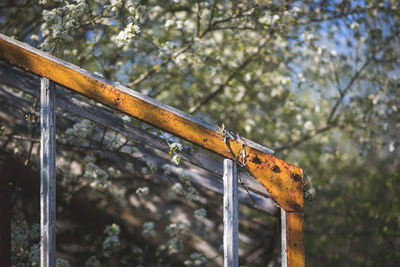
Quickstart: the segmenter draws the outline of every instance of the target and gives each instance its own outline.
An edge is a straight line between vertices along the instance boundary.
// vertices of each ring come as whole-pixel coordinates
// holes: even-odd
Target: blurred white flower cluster
[[[110,186],[111,184],[108,173],[102,169],[97,165],[94,163],[94,159],[90,156],[86,156],[85,159],[85,170],[84,177],[90,181],[90,186],[96,189],[104,189]]]
[[[34,224],[33,223],[31,227],[25,220],[17,220],[12,223],[11,239],[12,257],[13,266],[40,266],[40,224]],[[65,267],[70,266],[68,261],[61,259],[57,259],[56,266]]]
[[[165,44],[161,45],[161,47],[158,52],[158,56],[162,59],[165,59],[172,55],[176,50],[176,49],[180,47],[180,45],[176,43],[172,42],[166,42]]]
[[[205,209],[203,208],[201,208],[196,210],[195,209],[194,214],[195,216],[203,218],[206,217],[207,213]]]
[[[201,253],[195,252],[189,256],[190,259],[185,261],[184,264],[188,266],[199,266],[204,265],[208,262],[207,258]]]
[[[107,235],[103,243],[104,256],[109,257],[114,249],[120,246],[119,236],[120,232],[120,227],[116,224],[111,224],[113,225],[109,225],[105,228],[104,233],[107,234]]]
[[[56,262],[56,267],[69,267],[70,265],[68,261],[63,259],[57,259]]]
[[[185,223],[181,222],[175,222],[177,223],[172,223],[165,228],[165,232],[169,234],[171,238],[167,241],[167,250],[169,255],[175,254],[183,250],[183,243],[179,236],[180,235],[184,234],[188,231],[188,227]]]
[[[84,138],[88,137],[92,131],[93,127],[93,126],[92,122],[86,119],[85,119],[81,121],[75,124],[74,124],[72,128],[68,128],[65,132],[65,136],[68,141],[74,143],[82,144],[84,142]]]
[[[177,237],[173,237],[167,241],[167,246],[168,254],[171,255],[176,254],[181,251],[183,250],[183,244],[182,240]]]
[[[143,196],[148,195],[149,191],[149,188],[146,186],[142,187],[137,188],[136,193],[138,196],[143,197]]]
[[[117,44],[117,45],[121,47],[130,43],[140,32],[140,27],[132,22],[131,22],[121,31],[115,37],[115,41]]]
[[[71,40],[75,30],[80,24],[80,21],[87,11],[88,7],[85,0],[73,0],[71,1],[66,0],[62,1],[58,1],[62,3],[59,7],[49,10],[44,9],[42,14],[44,22],[41,27],[43,38],[44,36],[44,41],[41,46],[45,50],[50,50],[53,46],[63,42]],[[41,1],[42,4],[44,4],[48,1]]]
[[[151,174],[155,172],[158,168],[156,164],[152,162],[148,162],[150,161],[146,162],[146,166],[141,169],[142,174]]]
[[[154,222],[150,221],[149,222],[145,222],[143,225],[143,227],[142,234],[147,237],[153,237],[155,236],[155,232],[154,227],[155,226]]]
[[[101,266],[101,264],[99,260],[94,256],[90,256],[92,257],[89,257],[85,264],[86,267],[97,267]]]
[[[169,144],[169,155],[172,155],[172,162],[173,162],[177,165],[179,165],[181,158],[178,153],[178,152],[182,151],[183,147],[182,144],[175,142],[171,144]]]
[[[176,236],[180,234],[185,234],[188,230],[188,226],[184,222],[178,221],[179,222],[169,224],[165,229],[166,234],[167,233],[172,237]]]

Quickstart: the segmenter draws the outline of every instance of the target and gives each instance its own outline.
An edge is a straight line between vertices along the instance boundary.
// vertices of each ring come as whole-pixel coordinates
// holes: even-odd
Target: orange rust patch
[[[251,162],[252,162],[256,164],[261,164],[261,161],[257,156],[256,154],[255,156],[251,158]]]
[[[286,212],[286,238],[287,246],[286,244],[287,260],[287,267],[294,267],[305,266],[304,250],[303,235],[303,225],[304,221],[302,212]]]
[[[281,172],[279,166],[275,165],[274,166],[272,169],[272,171],[276,173],[280,173]]]

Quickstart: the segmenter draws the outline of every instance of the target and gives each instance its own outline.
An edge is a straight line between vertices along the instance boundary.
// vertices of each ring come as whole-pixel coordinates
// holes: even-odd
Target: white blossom
[[[127,162],[125,166],[126,169],[129,170],[133,170],[134,168],[133,169],[133,164],[131,162]]]
[[[74,143],[78,143],[78,144],[82,143],[84,138],[86,138],[91,134],[93,127],[93,126],[92,122],[86,119],[83,120],[74,124],[72,128],[68,128],[65,132],[65,136],[68,141]]]
[[[154,237],[155,235],[154,226],[155,226],[154,222],[150,221],[149,222],[145,222],[143,225],[142,235],[143,234],[145,236],[150,237]]]
[[[393,152],[396,148],[395,143],[396,142],[392,141],[389,143],[389,147],[388,148],[390,152]]]
[[[166,231],[170,236],[171,237],[177,236],[178,235],[187,233],[188,227],[184,222],[179,221],[179,222],[169,224],[165,229],[165,233]]]
[[[178,143],[174,142],[176,143],[172,143],[170,146],[170,150],[171,149],[175,151],[177,150],[178,151],[182,151],[182,144]]]
[[[120,232],[120,228],[117,224],[107,225],[104,231],[105,234],[108,234],[103,242],[103,248],[104,252],[103,254],[107,257],[109,257],[114,249],[120,246],[119,236]]]
[[[179,165],[181,158],[179,155],[175,154],[174,156],[173,154],[173,157],[171,161],[177,165]]]
[[[111,185],[111,181],[109,181],[109,177],[108,173],[95,164],[92,157],[86,155],[85,160],[86,161],[84,177],[90,181],[90,186],[96,189],[104,189],[110,186]]]
[[[94,256],[90,256],[92,257],[89,257],[85,264],[86,267],[100,267],[101,265],[100,261]]]
[[[137,194],[140,196],[144,196],[148,194],[149,192],[149,188],[146,186],[142,187],[137,188],[136,193]]]
[[[183,250],[183,244],[182,240],[177,237],[173,237],[167,241],[167,246],[168,254],[171,255],[176,254],[181,251]]]
[[[131,122],[132,120],[130,116],[126,115],[124,115],[121,119],[125,122]]]
[[[32,266],[39,266],[40,264],[40,243],[38,243],[33,245],[32,245],[29,252],[29,259],[31,262]]]
[[[70,265],[68,261],[63,259],[58,258],[56,261],[56,267],[69,267]]]
[[[88,6],[85,0],[74,0],[70,2],[64,2],[64,5],[59,6],[51,10],[43,9],[42,15],[44,22],[41,27],[43,35],[47,36],[46,40],[41,46],[43,49],[48,50],[51,48],[52,44],[61,43],[71,40],[76,28],[80,25],[80,21],[86,13]],[[43,4],[46,1],[42,1]]]
[[[146,163],[149,168],[151,172],[155,172],[158,168],[156,164],[152,162],[146,162]]]
[[[190,259],[185,261],[184,264],[188,266],[198,266],[206,264],[208,262],[207,258],[201,253],[195,252],[189,256]]]
[[[304,124],[304,129],[307,130],[312,130],[314,127],[313,123],[310,121],[306,121]]]
[[[188,193],[186,195],[187,198],[193,200],[197,200],[199,195],[198,191],[193,187],[189,187],[188,189]]]
[[[357,29],[359,26],[360,25],[356,22],[352,22],[352,24],[350,26],[351,29]]]
[[[131,22],[121,31],[118,34],[115,38],[115,40],[118,46],[123,46],[129,44],[140,32],[140,27],[132,22]]]
[[[170,175],[172,171],[172,167],[168,164],[164,164],[162,167],[163,171],[164,174],[168,176],[169,175]]]
[[[198,209],[194,211],[194,215],[202,218],[206,217],[207,213],[205,209],[203,208],[199,208],[201,209]]]
[[[172,186],[171,190],[173,193],[178,194],[183,192],[183,188],[181,183],[176,183]]]
[[[170,19],[167,19],[164,25],[165,27],[169,27],[174,25],[175,24],[174,20]]]
[[[118,169],[113,168],[115,167],[109,167],[107,170],[110,176],[115,177],[113,178],[117,178],[121,176],[121,171]]]

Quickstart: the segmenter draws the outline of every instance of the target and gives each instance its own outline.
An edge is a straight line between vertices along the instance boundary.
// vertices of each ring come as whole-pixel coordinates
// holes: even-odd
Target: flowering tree
[[[303,167],[311,177],[317,193],[317,200],[306,205],[306,229],[305,236],[307,260],[311,265],[361,266],[394,265],[400,262],[399,238],[399,141],[400,131],[399,56],[400,6],[395,0],[341,1],[203,1],[67,0],[21,1],[0,3],[0,31],[58,56],[107,78],[117,81],[156,99],[211,122],[217,120],[244,135],[276,150],[280,157]],[[81,155],[83,161],[81,173],[62,169],[66,200],[85,184],[97,190],[112,188],[114,195],[122,196],[127,193],[112,187],[112,180],[124,175],[119,169],[110,169],[94,155]],[[143,238],[151,239],[164,228],[162,251],[166,258],[183,250],[182,239],[186,232],[183,222],[160,222],[141,221]],[[90,140],[94,126],[88,121],[80,121],[64,132],[65,141],[78,146]],[[114,226],[106,229],[102,255],[90,255],[87,265],[96,266],[97,262],[111,256],[114,248],[121,245],[117,239],[120,229]],[[170,199],[182,193],[189,201],[196,201],[199,194],[182,171],[179,181],[175,181],[169,190]],[[151,202],[153,191],[146,183],[136,187],[137,203]],[[164,136],[169,143],[171,159],[179,166],[182,147],[178,140]],[[161,168],[168,176],[171,166],[159,166],[149,162],[139,170],[141,176],[151,175]],[[187,264],[203,265],[206,259],[202,253],[194,252],[179,260]],[[124,144],[124,137],[115,136],[106,148],[117,150]],[[132,251],[123,253],[142,256],[147,253],[145,247],[136,247]],[[203,218],[207,216],[204,208],[196,207],[194,215]],[[122,172],[134,169],[128,162]],[[70,153],[66,158],[78,156]]]

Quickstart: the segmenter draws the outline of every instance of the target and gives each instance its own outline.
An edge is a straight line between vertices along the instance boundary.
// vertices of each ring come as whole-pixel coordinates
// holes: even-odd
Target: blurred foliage
[[[307,266],[398,266],[400,262],[400,164],[399,160],[400,120],[399,62],[400,52],[400,9],[398,0],[380,0],[350,1],[346,0],[292,1],[209,1],[61,0],[3,0],[0,6],[0,32],[31,44],[109,79],[117,81],[156,99],[211,122],[216,120],[238,131],[241,135],[275,149],[279,157],[302,167],[311,177],[318,197],[315,201],[306,203],[305,232]],[[202,261],[193,256],[187,262]]]

